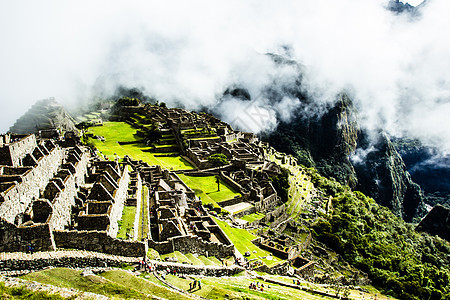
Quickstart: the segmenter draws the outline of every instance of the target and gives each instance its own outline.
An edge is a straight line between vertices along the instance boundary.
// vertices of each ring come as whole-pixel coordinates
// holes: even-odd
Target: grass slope
[[[95,146],[102,154],[110,159],[115,159],[115,154],[120,157],[127,155],[137,160],[142,160],[152,165],[160,165],[165,168],[173,170],[180,170],[193,169],[192,165],[181,157],[155,157],[150,151],[151,147],[144,144],[142,138],[136,135],[136,129],[124,122],[105,122],[102,126],[90,127],[88,132],[105,138],[104,142],[96,139],[92,139]],[[120,145],[118,142],[133,143]]]
[[[261,258],[264,257],[271,256],[269,252],[261,249],[252,243],[251,241],[255,239],[256,237],[246,230],[239,228],[234,228],[229,225],[225,222],[215,218],[216,221],[238,250],[239,252],[243,254],[248,251],[252,254],[247,258],[249,259],[259,258],[260,259],[269,266],[271,266],[282,261],[282,259],[272,256],[272,261],[266,258]],[[256,253],[253,252],[256,251]]]
[[[110,297],[126,299],[157,299],[155,296],[167,299],[191,299],[181,294],[172,291],[162,286],[157,285],[149,281],[137,277],[124,271],[118,270],[110,271],[103,273],[99,276],[94,275],[82,276],[80,271],[63,268],[56,268],[32,273],[22,276],[23,279],[30,280],[67,288],[73,288],[78,290],[100,294]]]

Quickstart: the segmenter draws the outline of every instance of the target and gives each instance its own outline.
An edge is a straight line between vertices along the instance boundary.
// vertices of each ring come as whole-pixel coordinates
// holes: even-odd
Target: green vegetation
[[[130,281],[124,280],[119,283],[109,280],[104,276],[102,277],[93,275],[83,276],[81,275],[81,271],[63,268],[59,268],[55,269],[49,269],[25,275],[20,278],[67,288],[73,288],[78,290],[100,294],[111,297],[142,299],[148,299],[148,297],[143,293],[134,288]],[[110,271],[113,272],[118,272],[127,274],[125,271]]]
[[[243,216],[241,219],[250,223],[255,221],[260,220],[265,217],[265,215],[261,213],[257,212],[258,213],[255,213]]]
[[[183,299],[192,299],[182,294],[175,292],[169,289],[164,287],[159,283],[156,280],[152,281],[139,278],[129,273],[122,271],[109,271],[101,274],[101,276],[117,284],[123,285],[130,288],[131,290],[135,290],[148,296],[144,299],[160,297],[159,298],[176,300]],[[155,284],[155,282],[159,284]]]
[[[196,288],[191,293],[210,299],[254,299],[326,299],[331,299],[331,297],[321,296],[297,289],[278,285],[270,284],[261,280],[250,279],[245,276],[235,276],[224,279],[212,277],[201,278],[201,289]],[[189,290],[189,283],[191,283],[193,279],[185,279],[170,275],[165,278],[170,284],[174,285],[183,290]],[[248,288],[251,282],[256,283],[257,281],[260,285],[264,285],[263,291]]]
[[[175,257],[179,263],[186,263],[190,264],[191,263],[190,259],[180,252],[178,251],[176,251],[171,253],[165,254],[160,256],[162,260],[164,260],[169,257]]]
[[[71,288],[86,292],[90,292],[104,295],[110,297],[124,299],[154,299],[158,297],[166,299],[191,299],[182,294],[173,291],[161,285],[145,279],[137,277],[127,272],[119,270],[108,271],[103,273],[99,276],[94,275],[82,276],[80,271],[63,268],[55,268],[32,273],[22,276],[23,279],[36,281],[42,283],[49,284],[61,287]],[[30,298],[12,298],[15,299],[64,299],[56,295],[54,298]],[[0,294],[2,290],[0,284]]]
[[[220,180],[220,191],[217,190],[216,176],[190,176],[182,174],[179,174],[180,179],[184,181],[190,188],[194,190],[197,196],[201,197],[202,202],[205,206],[205,204],[212,203],[215,207],[219,207],[217,203],[228,200],[241,195],[233,189],[227,184],[224,181]]]
[[[140,100],[136,98],[126,97],[120,97],[122,98],[118,99],[113,108],[118,108],[124,106],[137,106],[140,104]]]
[[[149,201],[148,196],[148,187],[144,185],[142,188],[141,193],[141,208],[139,212],[138,231],[138,237],[142,240],[146,239],[148,237],[149,229],[149,225],[148,204]]]
[[[208,162],[212,164],[214,167],[218,167],[223,166],[229,164],[229,163],[225,154],[220,153],[216,153],[211,155],[207,158]]]
[[[285,168],[281,168],[281,173],[275,176],[270,177],[270,179],[278,195],[284,203],[288,201],[289,187],[290,187],[289,182],[289,174],[290,174],[289,170]]]
[[[225,222],[215,218],[215,220],[217,223],[229,238],[238,250],[239,252],[243,254],[248,251],[251,255],[247,258],[250,259],[259,258],[266,264],[269,266],[275,265],[283,260],[272,255],[268,252],[259,248],[251,242],[253,240],[257,238],[245,229],[238,228],[234,228],[229,225]],[[271,260],[267,259],[268,255],[272,258]],[[256,251],[256,253],[253,252]]]
[[[193,169],[192,165],[182,158],[178,156],[176,157],[157,157],[150,152],[149,152],[153,147],[145,145],[143,138],[136,135],[136,129],[124,122],[105,122],[102,126],[90,127],[88,133],[99,136],[103,136],[105,140],[103,142],[96,139],[89,139],[90,142],[106,157],[111,160],[117,156],[122,157],[127,155],[136,160],[142,160],[152,165],[160,165],[165,168],[173,170]]]
[[[6,287],[4,282],[0,282],[0,299],[17,299],[40,300],[55,300],[66,299],[61,296],[57,294],[50,294],[44,291],[39,291],[35,292],[30,290],[23,286],[19,287]]]
[[[124,207],[121,220],[118,221],[119,226],[119,230],[117,236],[117,238],[122,239],[128,239],[127,237],[127,233],[130,234],[133,232],[134,223],[136,212],[136,207],[134,206],[124,206]]]
[[[415,232],[414,227],[393,214],[389,209],[379,205],[372,199],[359,192],[352,192],[349,188],[334,181],[319,176],[314,170],[310,170],[311,176],[315,185],[327,194],[332,196],[333,213],[329,216],[319,219],[313,226],[315,237],[329,246],[339,253],[349,262],[358,268],[368,273],[375,285],[382,289],[387,293],[403,299],[450,299],[450,244],[445,240],[422,233]]]

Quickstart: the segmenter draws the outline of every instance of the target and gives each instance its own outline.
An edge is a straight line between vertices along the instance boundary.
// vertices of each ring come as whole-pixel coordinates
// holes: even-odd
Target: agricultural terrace
[[[268,266],[272,266],[283,261],[283,260],[274,256],[269,252],[261,249],[252,243],[251,241],[257,238],[257,236],[255,236],[245,229],[232,227],[227,223],[216,218],[214,218],[217,223],[229,238],[235,246],[240,253],[243,254],[246,252],[250,252],[249,260],[257,259],[263,262]]]
[[[136,129],[124,122],[105,122],[102,126],[90,127],[87,133],[91,133],[95,136],[104,136],[104,141],[96,139],[90,139],[98,150],[106,157],[109,159],[113,159],[117,156],[122,157],[127,155],[136,160],[141,160],[150,164],[151,165],[159,165],[170,170],[184,170],[193,169],[193,166],[183,158],[179,156],[156,157],[151,151],[151,147],[146,145],[142,139],[142,138],[136,135]]]

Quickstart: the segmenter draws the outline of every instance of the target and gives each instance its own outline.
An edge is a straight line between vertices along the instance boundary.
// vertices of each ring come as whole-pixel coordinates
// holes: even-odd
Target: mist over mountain
[[[263,134],[272,132],[293,122],[310,122],[309,126],[303,126],[306,136],[316,137],[308,142],[312,152],[303,152],[306,161],[311,154],[315,163],[326,160],[326,155],[341,155],[335,174],[351,184],[357,182],[350,159],[357,160],[373,150],[381,132],[394,139],[408,138],[418,140],[425,146],[436,150],[428,161],[448,155],[450,148],[450,85],[448,81],[450,77],[450,44],[443,34],[450,26],[450,22],[445,13],[450,7],[449,1],[433,0],[416,7],[396,1],[319,0],[315,1],[284,1],[280,3],[265,1],[213,1],[167,1],[97,2],[25,1],[0,4],[0,37],[4,46],[0,50],[0,100],[3,105],[0,131],[4,131],[36,100],[53,96],[66,107],[86,105],[95,97],[108,97],[115,94],[118,87],[135,88],[152,99],[159,99],[171,106],[181,106],[191,109],[208,109],[238,128]],[[343,92],[351,101],[355,117],[357,126],[338,127],[327,133],[321,130],[345,115],[329,113],[339,109]],[[335,129],[344,137],[353,137],[356,131],[363,131],[368,146],[356,149],[352,143],[318,139],[329,135]],[[339,147],[337,153],[319,143]],[[327,173],[327,162],[317,166]],[[419,164],[409,169],[415,175]],[[447,165],[448,160],[439,161]]]
[[[441,34],[450,22],[443,12],[448,10],[449,2],[441,0],[430,1],[420,9],[421,17],[412,20],[407,14],[395,14],[387,9],[389,1],[365,1],[347,0],[339,2],[322,0],[314,3],[307,1],[288,1],[281,3],[251,1],[244,4],[239,1],[214,2],[198,1],[191,2],[169,1],[163,4],[155,1],[114,2],[92,2],[63,3],[55,1],[8,3],[1,4],[1,27],[0,36],[4,45],[0,51],[2,88],[0,98],[5,107],[1,128],[4,132],[30,103],[37,99],[53,96],[64,104],[78,105],[87,102],[94,95],[110,95],[118,86],[137,87],[155,98],[162,99],[170,105],[181,104],[188,108],[196,109],[216,105],[225,89],[236,82],[246,87],[252,99],[259,99],[251,109],[265,117],[259,124],[250,124],[247,129],[257,131],[276,127],[275,113],[288,120],[299,104],[294,98],[282,98],[277,104],[260,97],[262,91],[272,81],[285,81],[288,86],[295,68],[276,64],[265,53],[277,53],[304,65],[303,86],[316,102],[327,103],[335,101],[335,95],[344,89],[352,91],[355,104],[361,113],[361,125],[374,131],[380,127],[394,136],[411,136],[446,151],[450,148],[450,137],[447,116],[449,112],[449,86],[445,78],[449,78],[450,63],[447,58],[450,46]],[[223,104],[224,115],[231,123],[241,111],[245,102],[232,98],[229,104]]]

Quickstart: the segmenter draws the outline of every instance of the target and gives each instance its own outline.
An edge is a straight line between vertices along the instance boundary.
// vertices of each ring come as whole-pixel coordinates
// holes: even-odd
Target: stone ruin
[[[65,141],[50,139],[37,139],[35,135],[13,135],[7,134],[0,137],[0,251],[26,251],[31,246],[37,251],[46,251],[61,248],[83,249],[128,256],[143,256],[149,246],[163,254],[175,251],[191,252],[194,248],[198,253],[213,255],[220,257],[234,255],[234,246],[195,196],[194,192],[174,173],[157,166],[152,166],[126,157],[122,163],[115,161],[103,161],[92,155],[88,149],[82,146],[66,147]],[[139,241],[137,231],[139,222],[137,213],[132,239],[122,240],[116,239],[124,205],[135,205],[140,209],[143,186],[147,186],[149,192],[148,197],[149,235]]]
[[[0,139],[0,251],[26,251],[30,245],[39,252],[59,248],[83,249],[125,256],[144,256],[148,248],[152,248],[163,254],[177,251],[221,258],[234,255],[234,246],[189,187],[173,172],[125,157],[123,162],[100,160],[95,154],[79,144],[79,138],[73,134],[65,134],[63,138],[54,130],[40,131],[40,139],[33,135],[2,135]],[[165,151],[179,151],[198,168],[191,175],[201,176],[215,174],[242,195],[219,203],[221,207],[229,211],[236,217],[257,212],[271,215],[276,207],[276,215],[284,214],[284,207],[269,178],[280,173],[280,166],[268,160],[267,155],[278,155],[283,163],[296,165],[296,160],[291,156],[281,155],[260,141],[254,134],[233,130],[231,126],[208,114],[199,114],[185,110],[146,105],[145,107],[122,107],[121,117],[138,129],[137,133],[144,136],[149,124],[156,124],[165,138],[160,139],[159,144],[168,146]],[[132,232],[127,232],[127,239],[116,239],[124,206],[135,206],[137,211]],[[223,153],[231,164],[218,168],[211,165],[207,159],[211,154]],[[141,211],[147,214],[149,222],[145,223],[139,217]],[[142,207],[143,196],[148,198],[148,206]],[[262,241],[261,246],[270,248],[270,241]],[[271,252],[283,258],[286,253],[276,253],[276,246]],[[141,125],[136,124],[137,114],[144,115],[140,119]],[[145,235],[138,229],[146,225]]]

